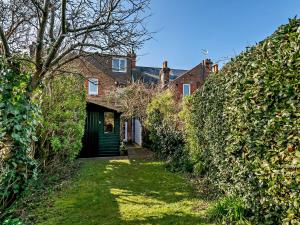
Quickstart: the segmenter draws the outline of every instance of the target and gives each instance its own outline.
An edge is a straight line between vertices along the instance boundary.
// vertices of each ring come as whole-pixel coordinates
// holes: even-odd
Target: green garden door
[[[118,113],[110,111],[103,111],[105,112],[100,112],[100,117],[101,125],[99,131],[99,150],[98,154],[101,156],[108,156],[119,155],[120,135],[120,116]]]

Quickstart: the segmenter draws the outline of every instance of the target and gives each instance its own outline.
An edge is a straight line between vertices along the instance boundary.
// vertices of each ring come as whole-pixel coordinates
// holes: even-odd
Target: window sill
[[[112,70],[112,72],[119,73],[127,73],[127,69],[126,71]]]

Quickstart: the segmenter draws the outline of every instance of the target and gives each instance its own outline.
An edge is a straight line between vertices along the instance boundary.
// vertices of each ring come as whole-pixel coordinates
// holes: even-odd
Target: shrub
[[[244,204],[244,202],[241,198],[233,196],[226,196],[217,202],[213,207],[208,210],[208,216],[211,220],[216,221],[220,224],[238,224],[245,225],[250,224],[245,218],[246,212]]]
[[[147,116],[146,125],[149,132],[149,137],[151,144],[152,149],[160,159],[166,160],[168,162],[167,166],[170,170],[175,171],[183,170],[186,171],[190,171],[192,167],[185,151],[184,146],[185,142],[181,131],[179,128],[178,110],[175,103],[172,93],[169,91],[165,91],[154,96],[152,100],[149,104],[147,108]]]
[[[82,147],[82,139],[84,132],[86,113],[86,105],[84,87],[84,83],[81,77],[69,75],[61,75],[47,82],[43,97],[42,110],[43,118],[42,125],[39,130],[39,144],[37,153],[37,156],[45,165],[54,161],[72,161],[79,153]]]
[[[192,116],[186,119],[187,140],[190,154],[201,172],[210,176],[221,189],[230,194],[244,198],[246,209],[250,211],[249,218],[254,224],[296,224],[300,222],[300,214],[299,210],[300,200],[299,170],[300,132],[300,45],[300,19],[291,19],[288,25],[281,26],[271,37],[248,49],[223,67],[220,73],[212,75],[208,78],[203,88],[192,97],[188,111]]]
[[[17,218],[13,218],[15,219],[8,219],[4,220],[3,225],[22,225],[23,224],[21,220]]]

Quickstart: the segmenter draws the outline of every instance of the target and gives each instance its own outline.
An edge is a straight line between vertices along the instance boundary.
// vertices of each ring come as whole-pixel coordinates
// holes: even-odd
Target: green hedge
[[[42,115],[43,115],[42,126],[38,129],[39,139],[36,156],[45,166],[60,162],[71,161],[78,155],[82,147],[82,138],[84,134],[84,130],[86,114],[86,103],[83,78],[73,75],[60,75],[62,76],[57,76],[47,82],[43,92]]]
[[[188,148],[198,171],[209,176],[214,183],[227,193],[240,196],[244,199],[249,219],[255,224],[300,224],[300,213],[299,209],[300,201],[300,179],[299,175],[300,141],[300,19],[291,19],[289,24],[282,26],[272,35],[258,44],[248,49],[223,67],[219,74],[210,75],[205,84],[187,103],[188,109],[185,114]]]

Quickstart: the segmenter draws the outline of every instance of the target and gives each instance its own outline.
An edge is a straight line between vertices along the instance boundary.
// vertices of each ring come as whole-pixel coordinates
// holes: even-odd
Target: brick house
[[[101,55],[96,53],[79,59],[74,62],[76,72],[84,75],[87,98],[87,120],[82,155],[86,157],[94,156],[119,155],[119,142],[122,132],[124,141],[132,141],[142,145],[142,127],[139,121],[134,119],[127,121],[123,124],[120,123],[120,118],[121,112],[116,100],[115,102],[111,100],[107,101],[107,97],[119,87],[123,87],[132,82],[139,80],[146,83],[160,85],[164,88],[169,88],[175,92],[175,96],[178,101],[184,96],[192,94],[198,88],[202,85],[212,68],[216,71],[217,65],[212,66],[211,60],[205,60],[201,63],[190,70],[172,69],[168,67],[168,62],[164,62],[162,68],[150,67],[136,66],[136,55],[133,53],[125,56],[113,55]]]
[[[116,88],[124,86],[131,82],[133,73],[132,69],[134,66],[135,58],[130,55],[125,56],[109,55],[101,55],[96,53],[91,55],[79,58],[79,59],[73,62],[73,67],[77,73],[82,74],[85,78],[85,84],[87,96],[87,117],[85,129],[85,134],[83,140],[83,148],[81,152],[81,157],[110,156],[119,154],[121,130],[122,130],[120,117],[122,112],[116,103],[106,100],[106,97],[110,95]]]
[[[212,61],[208,59],[204,60],[193,68],[189,70],[169,69],[167,61],[163,62],[162,68],[142,67],[137,66],[136,70],[140,78],[143,82],[160,85],[164,88],[170,88],[174,93],[176,100],[179,101],[181,100],[183,96],[187,96],[193,94],[196,90],[202,86],[207,76],[212,72],[218,72],[218,64],[213,65]]]

